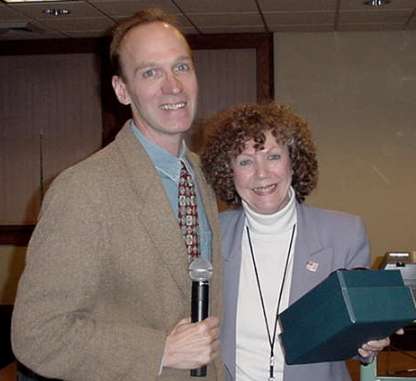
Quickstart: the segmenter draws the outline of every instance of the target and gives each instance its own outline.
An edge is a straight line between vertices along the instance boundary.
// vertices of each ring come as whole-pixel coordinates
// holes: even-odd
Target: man
[[[21,362],[43,376],[68,380],[190,380],[190,370],[208,364],[208,380],[220,380],[223,376],[222,365],[218,359],[219,341],[220,288],[222,280],[217,235],[218,224],[215,197],[206,184],[194,155],[188,152],[182,135],[189,130],[195,115],[198,87],[190,49],[184,37],[159,10],[141,11],[116,28],[111,46],[111,55],[115,69],[112,84],[119,102],[131,107],[133,118],[125,124],[113,143],[79,164],[65,171],[56,179],[45,197],[40,219],[29,245],[25,270],[20,281],[13,318],[12,339],[15,354]],[[178,186],[182,163],[196,186],[196,201],[198,213],[198,253],[212,262],[214,269],[211,288],[210,318],[198,323],[190,323],[190,280],[188,274],[189,254],[196,254],[187,249],[178,224]]]

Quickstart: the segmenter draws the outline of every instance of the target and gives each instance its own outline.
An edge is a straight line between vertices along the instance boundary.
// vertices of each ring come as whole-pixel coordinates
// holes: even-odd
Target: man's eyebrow
[[[137,65],[134,70],[135,75],[138,71],[139,71],[144,69],[157,67],[161,65],[160,63],[152,61],[148,61],[150,62],[142,62]],[[191,56],[187,55],[177,57],[174,61],[174,64],[177,64],[179,62],[186,61],[193,62],[193,60]]]
[[[175,61],[183,61],[185,60],[192,61],[192,57],[188,55],[186,55],[178,57]]]
[[[158,66],[159,65],[155,62],[141,62],[135,67],[134,72],[135,75],[140,71],[144,69],[153,68]]]

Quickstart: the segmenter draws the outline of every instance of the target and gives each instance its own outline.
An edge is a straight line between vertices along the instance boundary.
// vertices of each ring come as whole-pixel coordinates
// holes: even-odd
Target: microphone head
[[[205,259],[200,256],[194,259],[190,264],[188,269],[189,271],[189,275],[193,282],[194,281],[206,281],[210,279],[211,278],[213,269],[211,263]]]

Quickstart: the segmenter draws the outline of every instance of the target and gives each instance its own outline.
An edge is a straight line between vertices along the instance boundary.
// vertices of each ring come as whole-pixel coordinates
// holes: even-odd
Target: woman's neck
[[[272,214],[261,214],[254,211],[246,202],[242,201],[242,203],[246,217],[246,223],[250,230],[255,234],[268,235],[286,231],[291,228],[296,221],[296,213],[295,192],[291,187],[289,193],[289,200],[283,208]]]

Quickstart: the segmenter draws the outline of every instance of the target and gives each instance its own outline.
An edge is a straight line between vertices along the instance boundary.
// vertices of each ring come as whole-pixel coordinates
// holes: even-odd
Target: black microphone
[[[189,274],[192,281],[191,313],[191,322],[198,322],[203,320],[208,317],[209,297],[209,280],[212,275],[212,267],[211,263],[201,257],[198,257],[192,261],[189,267]],[[207,377],[207,366],[202,366],[202,367],[191,370],[191,377]]]

